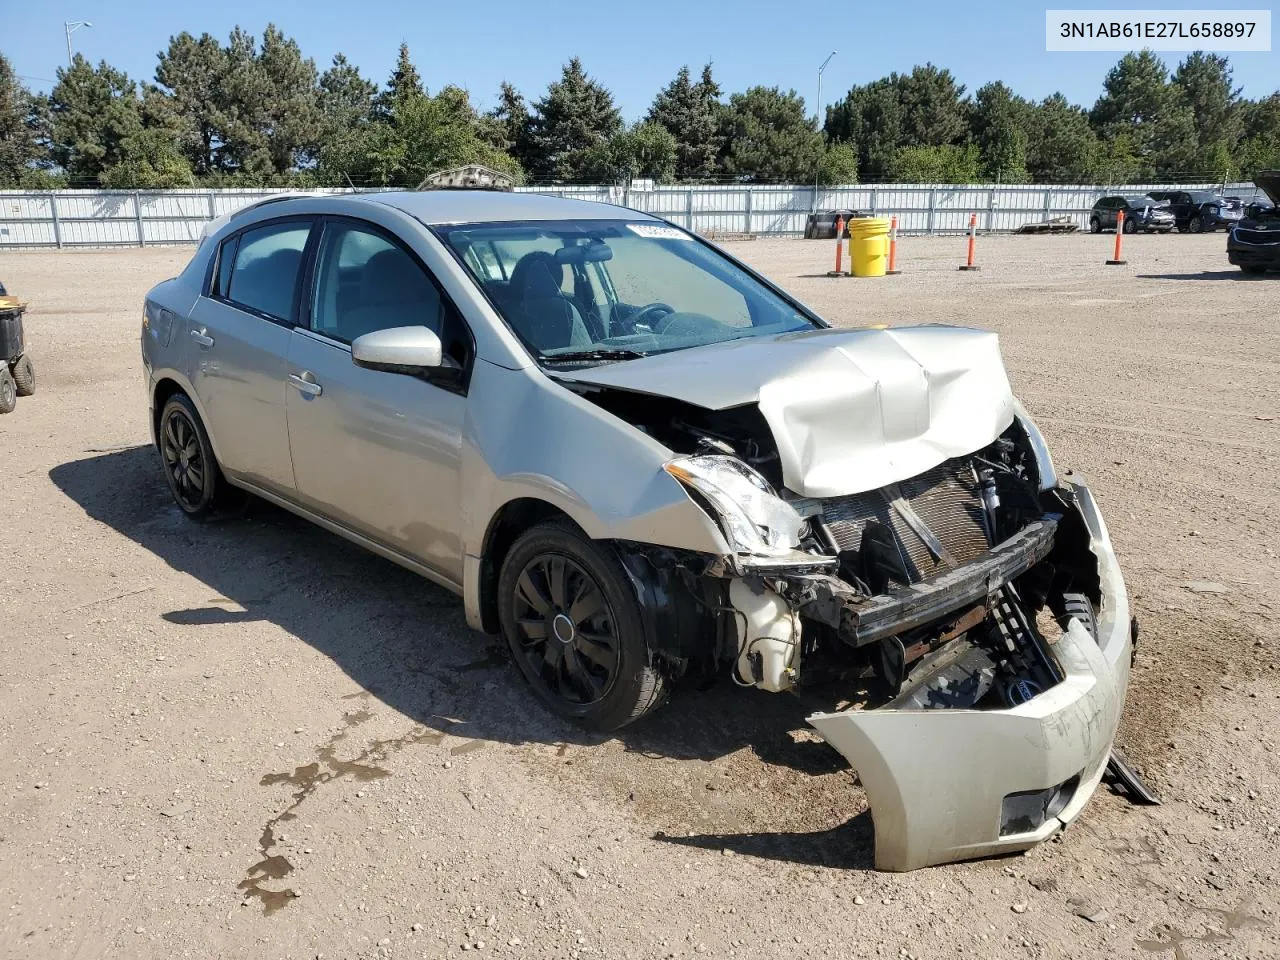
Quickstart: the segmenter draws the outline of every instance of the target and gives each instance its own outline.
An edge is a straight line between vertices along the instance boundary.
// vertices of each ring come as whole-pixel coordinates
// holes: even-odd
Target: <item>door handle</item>
[[[308,373],[301,376],[293,374],[288,375],[288,381],[303,394],[312,397],[320,396],[322,392],[322,386],[310,379],[305,378],[311,375]]]
[[[191,338],[198,344],[203,347],[213,347],[215,340],[206,334],[203,329],[191,329],[190,334]]]

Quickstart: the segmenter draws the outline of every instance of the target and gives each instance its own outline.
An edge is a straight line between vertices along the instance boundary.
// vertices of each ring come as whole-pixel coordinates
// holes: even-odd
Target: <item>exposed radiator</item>
[[[892,505],[884,490],[822,500],[822,519],[842,552],[860,550],[864,528],[871,521],[890,527],[894,534],[913,582],[932,577],[954,566],[977,559],[989,549],[981,501],[967,457],[945,462],[923,474],[897,484],[901,495],[941,544],[954,565],[936,560],[923,540]]]

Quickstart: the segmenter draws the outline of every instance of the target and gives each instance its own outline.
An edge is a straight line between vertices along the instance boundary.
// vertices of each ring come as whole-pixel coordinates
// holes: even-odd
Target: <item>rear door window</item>
[[[220,271],[218,292],[230,302],[272,319],[288,323],[294,321],[297,281],[311,225],[309,220],[289,220],[249,229],[239,234],[228,278],[225,269]],[[224,253],[229,251],[224,244]]]

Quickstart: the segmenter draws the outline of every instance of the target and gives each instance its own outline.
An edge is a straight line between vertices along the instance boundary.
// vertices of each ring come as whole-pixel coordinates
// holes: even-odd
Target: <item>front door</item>
[[[460,319],[417,259],[382,230],[356,220],[326,220],[317,250],[307,327],[295,330],[289,347],[286,406],[290,448],[300,502],[333,520],[431,568],[455,582],[461,582],[460,460],[466,400],[461,377],[438,383],[419,377],[362,368],[353,363],[349,343],[362,334],[397,326],[427,325],[439,332],[446,351],[459,365],[471,361]]]
[[[209,296],[199,298],[191,313],[187,334],[188,374],[223,468],[233,475],[289,496],[295,487],[290,459],[285,408],[286,359],[291,339],[300,266],[312,221],[294,219],[268,223],[244,231],[224,241]]]

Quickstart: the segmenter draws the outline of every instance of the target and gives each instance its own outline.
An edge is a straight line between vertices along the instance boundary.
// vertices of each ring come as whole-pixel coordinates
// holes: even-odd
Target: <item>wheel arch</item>
[[[561,519],[571,524],[586,536],[586,532],[566,511],[546,500],[529,496],[522,496],[508,501],[501,506],[490,519],[481,542],[480,562],[476,588],[481,630],[496,635],[500,630],[498,613],[497,584],[503,561],[517,538],[526,530],[540,523],[555,519]]]
[[[158,448],[159,438],[159,420],[164,407],[170,398],[180,392],[190,400],[201,420],[220,468],[222,464],[222,456],[217,440],[210,426],[209,418],[200,399],[184,377],[172,370],[164,370],[155,375],[151,393],[150,424],[153,444]]]

